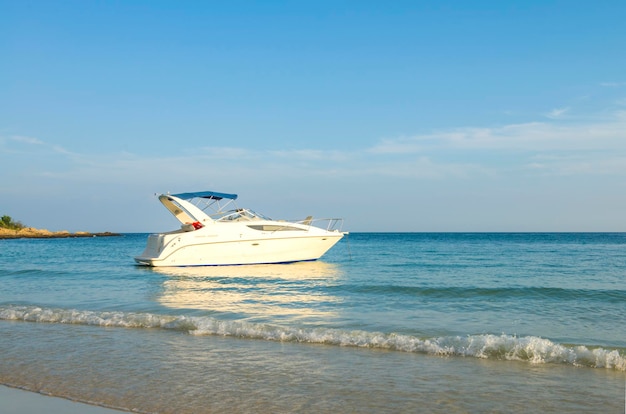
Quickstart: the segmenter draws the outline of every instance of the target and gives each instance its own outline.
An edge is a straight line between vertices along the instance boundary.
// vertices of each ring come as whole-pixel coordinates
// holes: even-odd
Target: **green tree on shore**
[[[20,222],[19,221],[15,222],[13,220],[10,216],[6,215],[5,215],[0,218],[0,227],[18,230],[24,228],[25,226]]]

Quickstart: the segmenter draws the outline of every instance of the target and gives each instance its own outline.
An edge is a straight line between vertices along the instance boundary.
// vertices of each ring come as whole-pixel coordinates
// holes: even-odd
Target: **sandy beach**
[[[0,386],[0,398],[3,414],[38,414],[42,413],[51,414],[112,414],[125,412],[117,410],[76,402],[62,398],[52,397],[37,393],[4,386]]]

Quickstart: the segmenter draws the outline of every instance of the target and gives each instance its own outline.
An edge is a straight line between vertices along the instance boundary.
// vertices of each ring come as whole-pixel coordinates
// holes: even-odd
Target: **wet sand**
[[[117,414],[125,412],[107,408],[81,403],[62,398],[52,397],[37,393],[4,386],[0,386],[0,400],[3,414],[89,414]]]

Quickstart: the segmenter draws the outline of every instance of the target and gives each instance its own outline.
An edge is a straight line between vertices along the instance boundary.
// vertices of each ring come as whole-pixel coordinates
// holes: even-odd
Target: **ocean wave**
[[[443,356],[458,356],[500,360],[525,361],[534,364],[554,363],[585,367],[613,369],[626,372],[626,356],[623,350],[587,347],[582,345],[563,345],[544,338],[528,336],[482,334],[476,335],[423,338],[407,335],[322,328],[297,328],[237,321],[225,321],[210,317],[182,316],[173,316],[144,313],[93,311],[10,305],[0,308],[0,319],[32,322],[89,325],[109,327],[140,328],[151,328],[183,331],[193,335],[216,335],[273,341],[307,343],[378,349]]]

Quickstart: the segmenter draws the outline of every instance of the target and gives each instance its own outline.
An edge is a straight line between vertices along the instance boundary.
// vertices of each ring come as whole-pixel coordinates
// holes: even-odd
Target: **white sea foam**
[[[498,335],[487,334],[428,338],[420,338],[408,335],[320,328],[294,328],[237,321],[226,321],[208,317],[178,316],[169,316],[146,313],[106,312],[44,308],[33,306],[0,306],[0,319],[34,322],[89,325],[112,327],[170,329],[187,332],[193,335],[216,335],[275,341],[311,343],[341,346],[370,348],[421,353],[442,356],[460,356],[490,359],[524,361],[535,364],[551,363],[626,371],[626,355],[615,349],[591,348],[582,345],[566,346],[543,338],[531,336],[520,337],[506,334]]]

